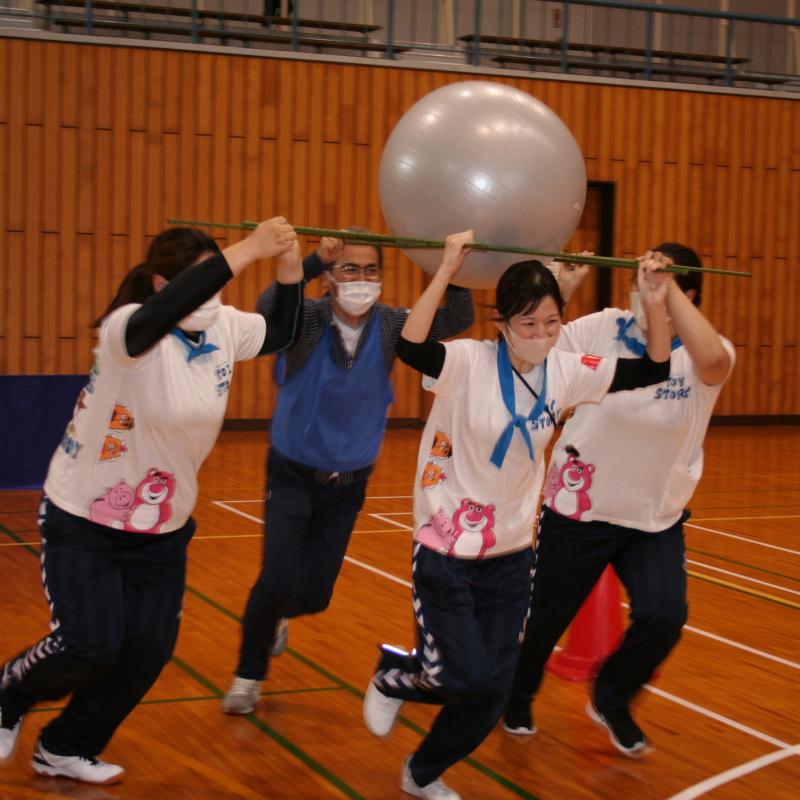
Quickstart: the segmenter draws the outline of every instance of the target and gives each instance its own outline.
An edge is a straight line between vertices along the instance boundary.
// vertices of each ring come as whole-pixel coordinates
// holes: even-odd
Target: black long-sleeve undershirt
[[[184,318],[220,291],[234,275],[222,254],[217,254],[202,262],[189,267],[181,272],[159,291],[150,296],[129,318],[125,333],[125,344],[129,355],[134,358],[144,354],[166,335]],[[302,284],[277,284],[276,300],[268,315],[263,315],[267,323],[265,338],[259,354],[274,353],[286,348],[294,341],[300,323],[302,302]]]
[[[646,352],[641,358],[618,358],[613,378],[608,391],[613,392],[635,389],[663,382],[669,378],[670,358],[662,362],[653,361]],[[441,342],[429,341],[420,343],[410,342],[401,336],[398,345],[397,354],[402,361],[418,371],[435,379],[439,377],[445,361],[446,348]]]

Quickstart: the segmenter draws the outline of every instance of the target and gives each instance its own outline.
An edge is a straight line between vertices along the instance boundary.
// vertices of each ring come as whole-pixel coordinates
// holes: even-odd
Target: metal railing
[[[132,0],[0,0],[0,26],[27,25],[57,33],[152,39],[403,60],[470,65],[478,67],[645,80],[663,80],[761,88],[800,89],[800,19],[618,0],[423,0],[179,0],[136,2]]]

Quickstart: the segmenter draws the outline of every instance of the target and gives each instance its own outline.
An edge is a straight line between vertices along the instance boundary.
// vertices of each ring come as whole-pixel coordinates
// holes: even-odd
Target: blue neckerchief
[[[543,363],[544,373],[541,392],[527,418],[515,413],[515,395],[512,369],[505,340],[501,340],[498,346],[497,363],[499,380],[503,401],[511,416],[511,419],[496,443],[490,460],[498,469],[502,466],[513,436],[514,428],[519,429],[526,444],[531,461],[535,461],[533,445],[530,434],[527,427],[527,423],[536,419],[541,415],[545,407],[547,386],[547,360]]]
[[[219,347],[211,343],[206,343],[206,334],[204,331],[200,333],[200,338],[198,343],[193,342],[183,331],[178,328],[173,328],[171,332],[187,349],[187,363],[191,363],[193,359],[201,355],[219,350]]]
[[[618,327],[618,331],[615,340],[623,343],[629,351],[638,357],[644,356],[646,349],[646,344],[628,334],[628,331],[635,322],[635,317],[632,317],[626,321],[624,317],[619,317],[616,321]],[[673,351],[682,345],[680,338],[676,335],[671,342],[671,350]]]

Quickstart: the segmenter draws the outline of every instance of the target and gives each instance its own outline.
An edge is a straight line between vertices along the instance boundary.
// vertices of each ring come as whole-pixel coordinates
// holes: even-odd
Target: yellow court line
[[[769,600],[788,607],[800,610],[800,603],[789,600],[763,592],[745,587],[738,584],[709,576],[702,573],[695,572],[691,570],[687,570],[687,575],[738,591],[745,594]]]
[[[117,736],[130,739],[145,747],[165,755],[174,762],[178,762],[207,778],[237,795],[248,800],[259,800],[264,796],[259,793],[230,777],[224,772],[209,766],[207,762],[200,761],[162,742],[133,730],[127,728],[123,728],[118,731]]]

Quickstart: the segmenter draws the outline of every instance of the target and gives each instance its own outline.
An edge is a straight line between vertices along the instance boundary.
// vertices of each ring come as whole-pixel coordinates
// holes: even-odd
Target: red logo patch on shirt
[[[602,361],[602,357],[592,355],[584,354],[581,359],[581,363],[593,370],[596,370],[598,366]]]

